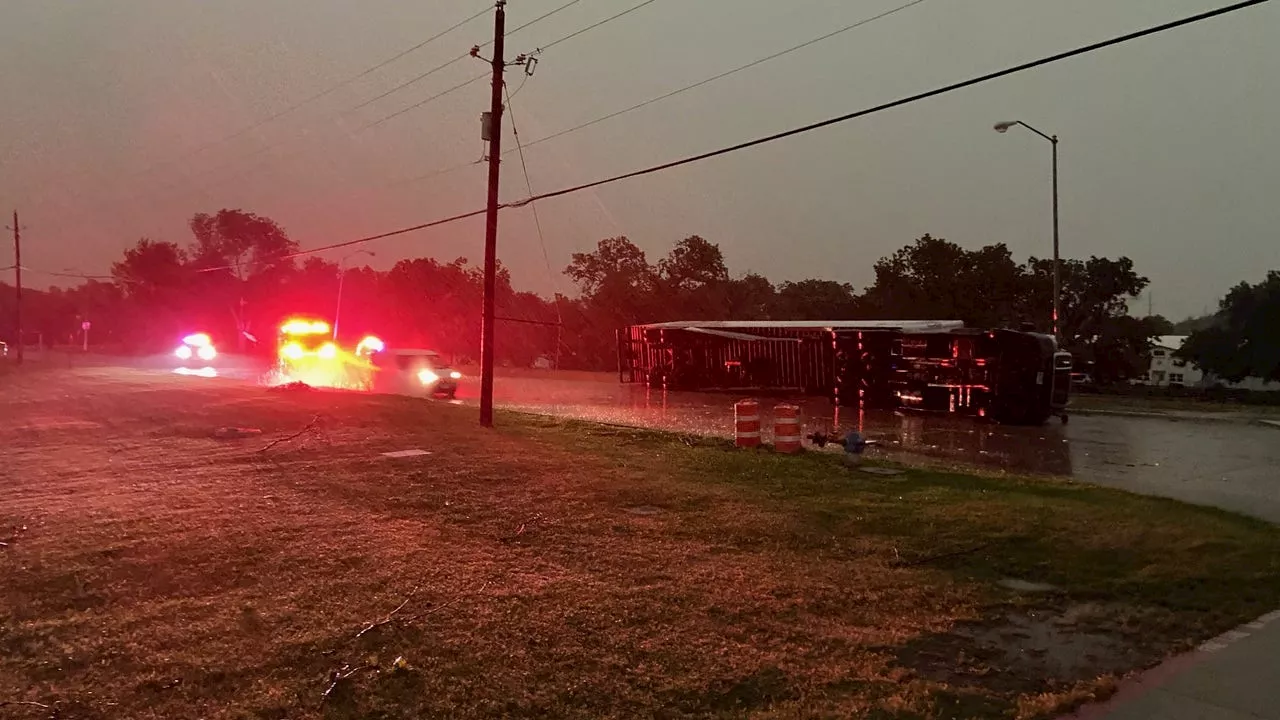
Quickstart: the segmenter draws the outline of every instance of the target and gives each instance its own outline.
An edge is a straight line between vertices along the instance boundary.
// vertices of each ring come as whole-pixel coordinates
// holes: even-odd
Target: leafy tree
[[[1280,382],[1280,271],[1273,270],[1257,285],[1242,283],[1231,289],[1220,302],[1215,324],[1191,334],[1178,352],[1178,356],[1193,362],[1206,372],[1236,382],[1251,376]]]
[[[890,257],[878,261],[875,266],[876,280],[864,295],[864,307],[876,317],[891,319],[957,319],[976,327],[996,327],[1026,319],[1024,271],[1013,259],[1007,247],[1002,244],[986,246],[975,251],[968,251],[949,241],[926,234]]]
[[[602,294],[613,295],[620,293],[649,293],[657,288],[657,273],[654,267],[648,263],[645,253],[624,236],[599,241],[596,251],[589,253],[574,253],[570,264],[564,272],[578,285],[583,297],[594,297]]]
[[[170,295],[174,290],[185,287],[190,280],[186,252],[174,243],[153,241],[147,238],[141,238],[134,247],[126,250],[122,260],[113,264],[111,273],[115,281],[129,297],[151,302]]]
[[[775,320],[832,320],[855,319],[859,317],[859,300],[855,290],[850,284],[826,280],[809,279],[796,282],[785,282],[778,286],[770,315]]]
[[[666,257],[658,262],[658,282],[666,317],[685,319],[723,320],[733,318],[730,306],[730,278],[720,247],[695,235],[678,242]]]
[[[739,278],[728,280],[725,284],[723,296],[728,319],[749,321],[754,320],[768,320],[772,318],[777,302],[777,293],[771,282],[762,275],[751,273]]]
[[[133,344],[141,344],[153,350],[168,345],[175,336],[183,332],[183,323],[190,323],[192,271],[188,266],[186,252],[175,243],[154,241],[144,237],[126,251],[122,260],[113,264],[111,272],[116,284],[126,297],[126,302],[120,310],[127,318],[124,323],[129,329],[122,339]]]
[[[690,291],[726,283],[729,279],[729,274],[720,248],[697,235],[693,235],[680,241],[675,245],[666,258],[659,262],[658,269],[661,277],[668,287],[680,290]]]
[[[1158,336],[1173,335],[1177,335],[1175,324],[1170,321],[1162,315],[1157,314],[1145,317],[1144,320],[1150,323],[1150,328],[1154,335]]]
[[[293,267],[287,256],[298,250],[297,243],[290,239],[282,228],[271,219],[241,210],[222,209],[213,215],[198,213],[192,217],[189,225],[195,239],[195,245],[192,251],[197,268],[212,270],[201,275],[203,290],[223,301],[234,320],[241,351],[245,348],[246,334],[251,331],[250,307],[254,302],[268,297]]]
[[[1190,335],[1194,332],[1207,329],[1215,324],[1217,320],[1215,313],[1201,316],[1190,316],[1173,324],[1168,334],[1175,335]]]

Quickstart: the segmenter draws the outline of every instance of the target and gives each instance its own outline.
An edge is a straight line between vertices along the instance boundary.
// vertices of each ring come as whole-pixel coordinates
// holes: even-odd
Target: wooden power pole
[[[21,248],[21,232],[18,213],[15,209],[13,215],[14,262],[16,297],[15,307],[16,361],[19,365],[23,362],[24,352],[22,317],[22,302],[23,298]]]
[[[480,424],[484,427],[493,427],[493,392],[495,355],[494,348],[496,275],[497,265],[496,250],[498,221],[502,115],[504,110],[502,101],[505,65],[504,51],[505,17],[505,0],[496,0],[494,55],[492,59],[492,85],[490,114],[485,128],[489,139],[488,172],[488,188],[485,245],[481,354]]]

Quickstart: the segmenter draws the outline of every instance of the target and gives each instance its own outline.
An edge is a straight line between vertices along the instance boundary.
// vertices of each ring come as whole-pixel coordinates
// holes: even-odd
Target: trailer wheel
[[[1064,412],[1060,416],[1061,424],[1065,425],[1069,423],[1069,418],[1068,414]]]

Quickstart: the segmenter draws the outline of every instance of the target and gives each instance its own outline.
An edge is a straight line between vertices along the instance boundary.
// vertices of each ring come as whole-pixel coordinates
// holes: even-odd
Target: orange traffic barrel
[[[735,413],[735,443],[738,448],[754,448],[759,446],[761,441],[759,405],[755,400],[747,399],[737,402],[734,407]]]
[[[774,446],[776,451],[784,453],[795,453],[800,451],[802,447],[801,441],[800,408],[794,405],[782,404],[775,407],[774,412]]]

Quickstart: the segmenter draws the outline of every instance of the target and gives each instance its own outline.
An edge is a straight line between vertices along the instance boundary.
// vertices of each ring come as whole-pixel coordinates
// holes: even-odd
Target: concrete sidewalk
[[[1207,642],[1195,651],[1173,659],[1124,684],[1116,695],[1106,703],[1083,708],[1063,720],[1280,720],[1280,610]]]

